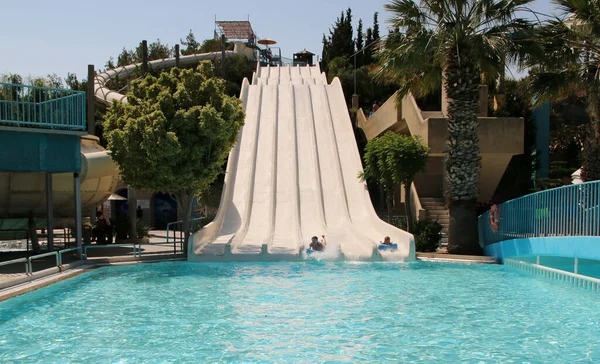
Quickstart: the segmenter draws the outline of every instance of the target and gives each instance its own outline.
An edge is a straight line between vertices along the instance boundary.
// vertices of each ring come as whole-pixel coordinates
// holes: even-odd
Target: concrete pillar
[[[82,217],[81,200],[80,181],[80,177],[78,172],[73,174],[74,179],[73,181],[75,200],[75,236],[76,246],[81,249],[82,246]]]
[[[175,55],[176,67],[179,68],[180,64],[180,46],[181,45],[177,44],[175,46]]]
[[[94,86],[95,74],[94,65],[88,65],[88,73],[87,96],[87,100],[86,98],[87,103],[86,107],[87,115],[87,131],[89,135],[95,135],[95,114],[94,91]]]
[[[128,185],[128,215],[130,223],[130,238],[133,239],[137,238],[137,217],[136,213],[137,205],[137,198],[135,189]]]
[[[53,228],[54,224],[53,223],[53,203],[52,192],[53,188],[52,181],[52,173],[46,173],[46,196],[47,218],[47,247],[49,252],[54,251]]]

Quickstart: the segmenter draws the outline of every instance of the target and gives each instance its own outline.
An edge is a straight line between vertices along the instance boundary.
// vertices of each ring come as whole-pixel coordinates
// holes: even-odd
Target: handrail
[[[19,259],[15,259],[7,261],[0,262],[0,266],[4,266],[14,264],[20,263],[24,263],[25,264],[25,268],[26,274],[30,274],[28,260],[28,258],[17,258]]]
[[[170,226],[179,224],[184,222],[182,220],[178,220],[167,224],[166,235],[166,244],[170,243],[169,242],[169,236]],[[174,254],[176,254],[176,246],[177,240],[176,230],[172,230],[174,231],[174,237],[173,241],[174,247]],[[206,218],[207,217],[198,217],[200,218],[195,218],[190,220],[190,230],[194,221],[199,221]],[[182,248],[183,250],[183,231],[179,229],[180,235],[181,250]]]
[[[414,181],[411,185],[410,192],[411,202],[411,206],[413,217],[416,221],[421,220],[422,216],[419,215],[421,215],[421,211],[425,211],[422,206],[419,196],[416,189],[416,188]]]
[[[33,256],[27,258],[29,267],[29,273],[33,273],[31,261],[43,258],[54,255],[56,260],[56,266],[59,266],[60,260],[58,253],[55,251],[51,252],[50,252],[37,255]]]
[[[59,265],[63,265],[62,262],[62,256],[65,252],[66,253],[74,251],[78,251],[79,253],[79,259],[82,259],[82,249],[81,247],[78,247],[74,248],[64,249],[57,252],[59,257]]]
[[[559,187],[534,193],[508,201],[498,205],[498,213],[491,216],[495,223],[491,223],[490,210],[479,216],[478,223],[480,243],[485,246],[505,240],[523,238],[558,236],[600,236],[600,180],[579,184]]]
[[[134,253],[134,257],[137,257],[138,253],[138,250],[137,246],[140,245],[140,250],[141,248],[141,243],[121,243],[123,244],[119,244],[97,245],[87,245],[83,247],[83,259],[87,260],[88,259],[87,254],[87,250],[90,249],[100,249],[104,248],[121,247],[126,247],[133,246]]]

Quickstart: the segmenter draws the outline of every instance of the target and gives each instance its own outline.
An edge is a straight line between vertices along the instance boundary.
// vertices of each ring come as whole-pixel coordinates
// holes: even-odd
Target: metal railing
[[[23,127],[31,127],[49,129],[79,131],[86,130],[86,99],[85,92],[78,91],[17,84],[0,83],[0,125]]]
[[[497,217],[490,218],[490,210],[479,216],[478,226],[480,242],[483,246],[510,239],[537,237],[566,236],[600,236],[600,181],[592,181],[587,183],[565,186],[538,192],[502,203],[498,207]],[[496,224],[491,223],[493,218]]]
[[[29,275],[33,274],[33,270],[32,261],[53,256],[55,257],[55,265],[49,268],[56,267],[60,267],[63,265],[62,260],[63,254],[68,252],[79,251],[79,259],[81,259],[81,248],[73,248],[57,251],[49,252],[32,256],[25,258],[20,258],[8,261],[0,262],[0,266],[4,266],[14,264],[23,263],[25,266],[25,274]]]
[[[173,238],[174,252],[176,255],[176,245],[178,241],[180,244],[180,248],[183,252],[183,244],[184,236],[183,229],[177,230],[171,228],[171,226],[176,226],[184,222],[180,220],[173,222],[167,224],[166,235],[166,244],[169,244],[170,231],[174,232],[173,233]],[[190,232],[193,228],[194,222],[198,222],[206,218],[204,217],[200,217],[198,218],[194,218],[190,220]],[[178,240],[177,233],[179,233],[179,240]]]
[[[30,273],[30,266],[28,258],[20,258],[11,260],[8,261],[0,262],[0,266],[12,265],[13,264],[24,263],[25,267],[25,273],[29,275]]]
[[[118,244],[98,245],[88,245],[84,246],[83,251],[83,258],[87,260],[88,259],[87,250],[90,249],[102,249],[118,247],[133,247],[133,249],[134,257],[141,256],[141,243],[126,243],[122,244]]]

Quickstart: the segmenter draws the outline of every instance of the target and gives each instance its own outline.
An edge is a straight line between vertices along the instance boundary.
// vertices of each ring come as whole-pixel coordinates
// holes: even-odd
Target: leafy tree
[[[532,81],[531,85],[535,96],[539,102],[550,100],[560,100],[574,94],[586,95],[588,112],[591,120],[587,128],[583,151],[583,157],[582,178],[587,181],[600,180],[600,0],[553,0],[562,12],[561,16],[548,21],[538,29],[537,46],[529,64],[539,66],[540,70],[532,74]]]
[[[184,241],[186,255],[189,236],[190,220],[193,198],[204,193],[222,170],[224,160],[236,141],[238,132],[243,124],[244,112],[240,99],[226,95],[224,81],[213,76],[211,62],[203,62],[195,69],[184,69],[174,68],[155,77],[149,74],[143,79],[133,81],[128,93],[128,104],[123,104],[115,101],[108,110],[105,120],[105,134],[112,157],[117,162],[123,181],[136,188],[170,193],[175,197],[183,217]]]
[[[412,233],[414,219],[410,205],[410,189],[416,174],[424,169],[427,160],[429,149],[416,138],[391,132],[387,132],[381,136],[373,139],[367,143],[364,156],[364,169],[359,175],[359,179],[376,181],[386,191],[386,200],[388,211],[388,224],[392,214],[394,186],[399,183],[404,185],[406,202],[405,207],[408,231]]]
[[[198,53],[202,53],[199,51],[201,45],[197,42],[193,33],[191,29],[190,29],[189,33],[186,37],[185,41],[181,39],[180,43],[187,48],[185,48],[181,50],[181,54],[184,55],[189,55]]]
[[[530,23],[516,16],[516,12],[532,0],[434,0],[423,2],[411,0],[393,0],[384,6],[392,14],[391,24],[399,30],[389,35],[379,56],[379,76],[382,80],[393,81],[400,85],[400,98],[410,91],[418,96],[431,93],[439,81],[444,69],[444,86],[448,99],[448,126],[446,172],[450,202],[450,224],[449,251],[455,253],[475,253],[479,251],[477,224],[477,203],[480,166],[477,111],[479,89],[482,73],[485,79],[495,79],[505,66],[504,60],[516,58],[527,44],[523,39],[529,39]]]
[[[148,47],[148,59],[151,60],[163,59],[172,57],[172,51],[168,44],[162,44],[159,38],[156,41],[149,44]],[[141,43],[136,50],[136,53],[138,53],[141,60],[142,49]]]

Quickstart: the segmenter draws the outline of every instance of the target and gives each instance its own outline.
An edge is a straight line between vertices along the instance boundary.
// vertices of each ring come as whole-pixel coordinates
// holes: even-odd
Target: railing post
[[[178,69],[180,65],[180,46],[181,45],[177,44],[175,46],[175,64]]]
[[[577,274],[578,274],[578,259],[576,256],[574,259],[574,273]]]
[[[95,117],[94,90],[95,72],[94,65],[90,64],[88,67],[87,97],[87,105],[86,109],[87,113],[87,131],[89,135],[95,135]]]
[[[147,76],[146,75],[148,71],[148,49],[147,42],[146,40],[142,40],[142,68],[143,76]]]
[[[80,179],[79,173],[73,173],[73,181],[75,200],[75,233],[76,231],[75,238],[77,247],[82,247],[82,229],[81,202]]]
[[[46,197],[47,219],[47,245],[48,251],[54,251],[53,219],[53,195],[52,191],[53,187],[52,181],[53,182],[51,173],[47,172],[46,175]]]

